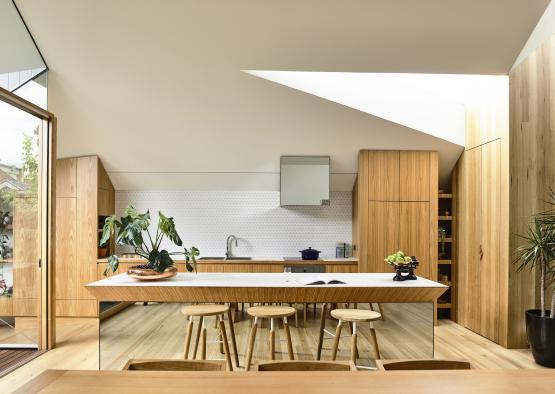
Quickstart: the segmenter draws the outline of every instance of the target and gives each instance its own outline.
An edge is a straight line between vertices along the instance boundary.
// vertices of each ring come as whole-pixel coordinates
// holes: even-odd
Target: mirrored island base
[[[99,368],[103,370],[119,370],[131,359],[183,359],[187,319],[181,312],[181,308],[187,303],[167,302],[136,302],[100,321]],[[374,322],[378,342],[382,359],[403,359],[434,358],[434,311],[432,302],[416,302],[414,303],[379,303],[385,319]],[[304,326],[304,304],[295,304],[298,310],[297,319],[291,317],[289,321],[295,359],[316,360],[322,309],[322,303],[308,305],[306,312],[306,326]],[[234,325],[240,366],[243,367],[248,344],[248,338],[251,322],[246,312],[249,303],[244,305],[245,312],[240,311],[242,304],[238,302]],[[371,367],[374,365],[375,354],[370,335],[369,324],[361,323],[357,325],[359,358],[356,365]],[[224,359],[218,341],[218,332],[213,317],[206,318],[207,338],[207,359]],[[269,328],[266,322],[258,331],[253,360],[268,360],[269,347],[268,342]],[[334,338],[330,334],[335,332],[337,321],[327,315],[321,360],[331,360]],[[348,325],[344,325],[337,356],[337,360],[349,360],[351,341]],[[278,326],[276,330],[276,359],[287,359],[288,355],[283,330]],[[370,309],[370,303],[357,303],[357,308]],[[102,301],[99,310],[106,309]],[[378,305],[373,303],[374,310],[378,310]]]

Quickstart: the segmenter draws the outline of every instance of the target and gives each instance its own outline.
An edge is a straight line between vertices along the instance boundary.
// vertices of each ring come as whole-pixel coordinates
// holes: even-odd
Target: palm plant
[[[182,247],[183,243],[176,230],[173,218],[165,216],[159,211],[159,218],[154,239],[149,230],[151,220],[149,211],[141,214],[131,205],[124,210],[124,216],[119,219],[114,215],[106,217],[99,246],[104,246],[112,235],[116,236],[115,241],[116,245],[123,245],[132,247],[137,255],[145,258],[148,262],[144,268],[152,269],[158,272],[163,272],[174,265],[174,261],[171,256],[184,255],[186,262],[186,269],[190,272],[197,270],[196,259],[200,251],[194,246],[188,249],[183,246],[183,252],[169,252],[165,249],[160,250],[162,241],[166,236],[175,246]],[[118,269],[119,263],[118,256],[114,254],[108,257],[107,267],[104,273],[105,277],[110,271],[114,272]]]
[[[521,271],[525,269],[536,271],[539,267],[540,273],[540,299],[541,317],[546,317],[546,291],[549,286],[555,282],[555,192],[551,191],[550,200],[546,202],[551,206],[551,209],[533,216],[532,224],[526,235],[520,237],[525,242],[517,250],[515,261],[517,265],[517,271]],[[555,318],[555,286],[552,292],[551,299],[550,318]]]

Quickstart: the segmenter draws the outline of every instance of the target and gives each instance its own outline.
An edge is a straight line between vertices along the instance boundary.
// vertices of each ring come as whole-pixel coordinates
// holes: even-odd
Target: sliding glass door
[[[40,326],[39,322],[41,299],[40,261],[41,253],[41,225],[39,180],[41,175],[41,164],[42,120],[5,102],[0,101],[0,348],[39,348]]]

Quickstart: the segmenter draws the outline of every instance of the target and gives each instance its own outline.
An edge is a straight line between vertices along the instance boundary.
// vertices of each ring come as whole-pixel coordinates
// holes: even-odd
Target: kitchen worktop
[[[309,286],[302,284],[303,278],[313,278],[315,274],[295,273],[248,273],[222,272],[202,273],[197,274],[179,273],[174,277],[158,281],[139,281],[124,274],[115,275],[86,285],[87,289],[100,301],[145,301],[168,302],[377,302],[434,302],[449,287],[420,277],[416,280],[398,282],[392,280],[393,273],[336,273],[316,274],[343,281],[343,284]]]
[[[297,265],[301,265],[305,266],[310,265],[325,265],[348,264],[358,264],[358,258],[325,258],[317,260],[310,260],[276,259],[254,258],[249,260],[222,260],[216,259],[212,260],[206,259],[198,259],[196,264],[246,264],[244,263],[253,264],[280,264],[288,266]],[[119,258],[120,263],[143,263],[147,260],[140,258],[123,258]],[[97,259],[97,263],[107,263],[107,258]],[[176,259],[175,264],[184,264],[185,260]]]

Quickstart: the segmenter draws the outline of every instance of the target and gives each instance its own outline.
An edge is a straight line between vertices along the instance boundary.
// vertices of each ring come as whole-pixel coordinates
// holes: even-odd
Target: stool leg
[[[384,321],[385,321],[385,317],[382,307],[380,303],[376,304],[378,305],[378,310],[381,315],[381,320]]]
[[[199,340],[200,338],[201,332],[204,322],[204,317],[202,316],[200,316],[196,334],[195,344],[193,352],[193,356],[192,358],[193,360],[196,359],[197,352],[199,344]]]
[[[349,324],[351,335],[354,333],[354,324],[353,322],[349,322]],[[357,360],[359,357],[358,348],[355,349],[356,356]]]
[[[338,320],[337,328],[336,329],[333,347],[332,352],[332,360],[336,360],[339,342],[340,340],[342,328],[342,321]]]
[[[254,322],[252,326],[248,345],[247,358],[245,366],[245,370],[248,371],[250,370],[250,366],[252,358],[254,346],[256,335],[258,324],[258,319],[259,318],[255,317]]]
[[[230,352],[225,325],[223,318],[223,315],[219,315],[219,324],[221,336],[225,353],[227,364],[228,371],[233,371],[233,369]],[[232,322],[229,323],[232,324]]]
[[[322,311],[320,321],[319,337],[318,344],[317,356],[317,360],[321,360],[321,354],[323,343],[324,330],[325,326],[325,322],[327,311],[327,303],[324,303],[322,307]]]
[[[270,322],[269,343],[269,354],[270,360],[274,360],[275,358],[275,337],[274,322],[274,318],[270,318]]]
[[[287,317],[283,317],[283,327],[285,332],[287,344],[289,358],[290,360],[294,360],[294,356],[291,338],[288,321],[287,322]]]
[[[192,334],[194,322],[193,324],[193,317],[189,315],[185,342],[184,355],[184,359],[188,359],[189,352]]]
[[[224,351],[223,339],[221,334],[221,330],[218,330],[219,349],[220,353],[221,354],[225,354]],[[215,319],[215,328],[217,328],[219,327],[219,323],[220,319],[218,314]]]
[[[357,356],[357,339],[356,326],[356,322],[353,322],[353,330],[351,344],[351,361],[355,364],[356,364]]]
[[[230,320],[231,311],[228,310],[228,319],[230,328],[230,332],[232,345],[234,356],[235,363],[236,367],[239,367],[239,361],[237,347],[235,335],[234,324],[234,322]]]
[[[206,337],[207,331],[205,326],[205,322],[204,319],[202,323],[201,340],[201,346],[200,344],[201,350],[201,360],[206,360]]]
[[[377,357],[376,359],[378,360],[381,359],[377,338],[373,322],[370,322],[370,331],[375,349]]]

